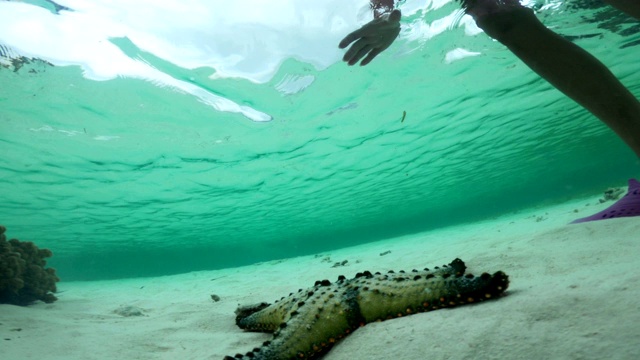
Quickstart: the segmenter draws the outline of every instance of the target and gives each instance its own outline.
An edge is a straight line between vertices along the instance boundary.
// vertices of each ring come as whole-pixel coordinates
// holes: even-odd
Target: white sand
[[[310,287],[317,278],[335,280],[340,273],[350,277],[359,271],[409,270],[445,264],[459,256],[473,273],[504,271],[510,275],[511,283],[507,296],[495,301],[414,315],[365,326],[335,346],[324,360],[369,359],[435,360],[450,359],[640,359],[640,218],[625,218],[566,226],[570,220],[591,214],[609,204],[595,205],[595,198],[532,211],[524,212],[481,223],[454,227],[332,252],[318,257],[311,256],[224,270],[192,273],[175,276],[94,282],[59,283],[59,301],[49,305],[40,303],[27,308],[0,304],[0,360],[45,359],[222,359],[224,355],[247,352],[270,338],[269,334],[243,332],[233,325],[236,305],[275,300],[300,288]],[[131,306],[143,309],[145,316],[123,317],[112,312],[121,306]],[[345,266],[332,268],[333,263],[349,260]],[[211,294],[220,296],[220,302],[211,301]],[[331,262],[322,261],[329,255]]]

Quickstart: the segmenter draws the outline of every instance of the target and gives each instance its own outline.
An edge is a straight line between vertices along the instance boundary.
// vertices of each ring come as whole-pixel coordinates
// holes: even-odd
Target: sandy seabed
[[[594,213],[607,206],[592,198],[544,208],[532,209],[484,222],[452,227],[311,256],[280,260],[243,267],[162,277],[89,282],[60,282],[58,300],[55,304],[39,303],[29,307],[0,305],[0,360],[49,359],[217,359],[248,351],[271,338],[270,334],[244,332],[236,327],[234,311],[238,304],[250,304],[262,301],[271,302],[323,279],[335,280],[340,274],[350,277],[361,271],[411,270],[445,264],[458,257],[465,261],[471,274],[504,270],[510,277],[511,284],[506,296],[494,301],[418,314],[367,325],[334,346],[323,360],[382,359],[422,360],[460,359],[640,359],[640,218],[627,218],[568,225],[571,220]],[[212,293],[221,299],[212,301]]]

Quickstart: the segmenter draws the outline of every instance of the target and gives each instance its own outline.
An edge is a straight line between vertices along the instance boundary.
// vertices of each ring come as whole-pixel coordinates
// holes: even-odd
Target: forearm
[[[601,62],[584,50],[553,32],[540,23],[531,10],[522,7],[506,12],[499,12],[477,19],[478,25],[489,35],[502,43],[534,71],[566,95],[584,107],[614,130],[633,150],[640,158],[640,103]]]
[[[640,0],[603,0],[606,2],[624,12],[631,16],[635,17],[636,19],[640,19]]]

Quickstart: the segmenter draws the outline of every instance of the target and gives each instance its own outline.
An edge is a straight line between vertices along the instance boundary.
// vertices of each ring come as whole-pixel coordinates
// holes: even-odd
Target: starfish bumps
[[[290,295],[272,304],[262,303],[236,309],[236,324],[241,328],[249,331],[274,332],[273,339],[264,343],[262,347],[256,348],[244,355],[227,356],[224,360],[245,359],[274,360],[301,359],[318,359],[338,341],[365,324],[375,321],[381,321],[406,315],[492,299],[502,294],[508,287],[508,276],[500,271],[493,274],[484,273],[479,276],[465,274],[466,266],[462,260],[456,259],[448,265],[420,271],[379,273],[362,272],[350,280],[342,276],[333,284],[327,280],[317,281],[313,287]]]

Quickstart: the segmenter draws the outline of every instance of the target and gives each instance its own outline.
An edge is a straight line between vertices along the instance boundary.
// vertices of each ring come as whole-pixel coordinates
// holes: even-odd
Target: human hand
[[[399,34],[400,30],[400,25],[401,11],[396,9],[391,12],[371,21],[363,26],[359,29],[347,35],[339,44],[339,48],[345,48],[354,41],[356,42],[348,49],[343,58],[343,61],[348,62],[348,65],[354,65],[361,59],[365,57],[360,64],[362,66],[366,65],[370,62],[379,54],[390,46]]]

